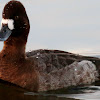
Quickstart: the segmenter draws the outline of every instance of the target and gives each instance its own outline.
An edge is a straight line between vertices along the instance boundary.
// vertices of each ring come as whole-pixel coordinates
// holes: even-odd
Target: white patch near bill
[[[1,27],[3,23],[4,24],[8,24],[8,28],[11,30],[15,29],[14,28],[14,20],[12,19],[5,19],[3,18],[1,22]]]

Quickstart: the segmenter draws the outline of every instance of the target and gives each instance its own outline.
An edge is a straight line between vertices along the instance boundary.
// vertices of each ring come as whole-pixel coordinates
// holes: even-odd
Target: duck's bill
[[[8,39],[12,32],[8,27],[8,25],[4,25],[4,27],[3,25],[0,31],[0,41],[6,41]]]

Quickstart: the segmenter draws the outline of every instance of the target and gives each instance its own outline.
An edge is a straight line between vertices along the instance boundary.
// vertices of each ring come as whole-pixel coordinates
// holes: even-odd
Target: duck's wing
[[[95,57],[83,56],[80,55],[67,52],[58,50],[53,50],[39,49],[41,50],[36,50],[29,52],[26,53],[27,58],[28,57],[32,57],[36,58],[38,62],[38,66],[40,71],[44,71],[43,70],[48,73],[56,69],[60,69],[66,67],[68,65],[70,65],[75,62],[79,62],[83,60],[87,60],[90,61],[95,64],[95,67],[96,65],[98,71],[100,71],[100,59]]]

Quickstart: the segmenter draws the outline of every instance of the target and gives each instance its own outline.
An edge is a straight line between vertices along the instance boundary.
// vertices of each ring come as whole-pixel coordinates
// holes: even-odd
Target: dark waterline
[[[100,88],[99,86],[100,82],[96,82],[96,84],[94,84],[91,86],[84,86],[74,87],[70,87],[66,89],[62,89],[54,91],[45,92],[37,93],[30,92],[23,89],[19,87],[5,82],[0,80],[0,100],[88,100],[88,99],[90,97],[92,98],[90,99],[89,100],[91,100],[93,98],[89,95],[92,95],[92,93],[96,94],[94,98],[96,98],[92,100],[99,100],[98,99],[100,96],[98,97],[97,93],[96,95],[97,91],[99,91],[100,93]],[[79,99],[79,98],[83,98],[84,99]],[[76,99],[71,99],[74,98]]]
[[[62,97],[57,97],[55,94],[51,95],[49,94],[48,96],[48,92],[46,93],[35,93],[27,91],[21,88],[11,84],[4,82],[0,80],[0,100],[74,100],[76,99],[71,99],[67,98],[69,99]]]

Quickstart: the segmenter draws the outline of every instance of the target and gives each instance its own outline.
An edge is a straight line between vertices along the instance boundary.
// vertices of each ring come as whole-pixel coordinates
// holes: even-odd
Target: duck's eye
[[[19,17],[20,16],[15,16],[15,19],[18,19]]]

